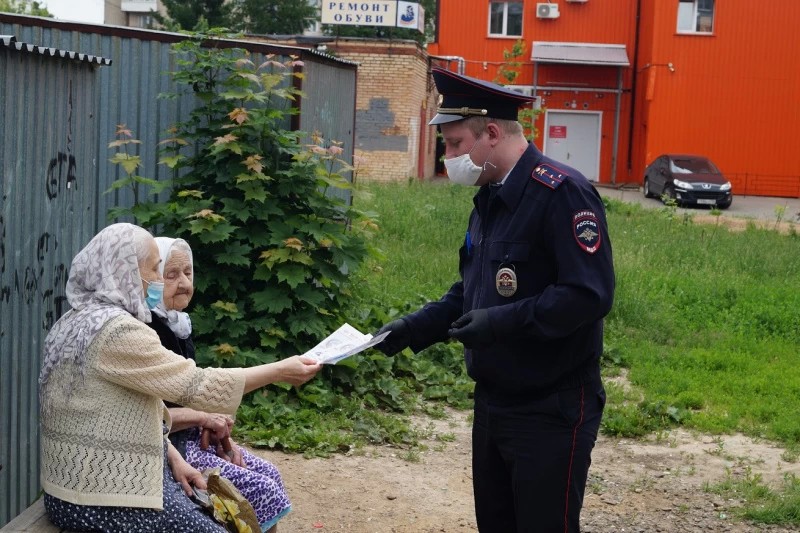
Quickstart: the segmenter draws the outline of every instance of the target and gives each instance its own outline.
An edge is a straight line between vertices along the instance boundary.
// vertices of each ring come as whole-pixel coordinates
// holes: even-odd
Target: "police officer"
[[[603,318],[611,308],[615,283],[611,249],[603,203],[595,188],[576,170],[548,158],[526,140],[517,118],[518,109],[532,99],[491,83],[436,68],[431,72],[440,96],[438,112],[429,124],[439,125],[445,144],[445,164],[449,179],[458,184],[479,186],[459,257],[460,278],[440,300],[380,328],[391,333],[377,348],[390,356],[408,347],[415,352],[452,337],[464,344],[467,371],[475,381],[473,435],[473,484],[478,528],[482,532],[579,532],[579,518],[591,457],[605,401],[599,366],[603,342]]]

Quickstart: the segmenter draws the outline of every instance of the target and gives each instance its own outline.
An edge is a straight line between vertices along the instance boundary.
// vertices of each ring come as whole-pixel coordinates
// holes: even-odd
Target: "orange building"
[[[546,154],[581,170],[590,179],[609,184],[642,183],[644,167],[662,153],[694,153],[709,156],[732,182],[735,194],[800,197],[800,106],[800,34],[793,27],[800,18],[800,2],[786,0],[768,4],[742,0],[511,0],[506,2],[481,0],[439,0],[436,40],[428,48],[433,62],[474,77],[498,81],[498,69],[509,62],[503,56],[521,39],[526,53],[517,59],[519,75],[514,82],[518,90],[538,97],[544,112],[535,121],[539,134],[535,142]]]

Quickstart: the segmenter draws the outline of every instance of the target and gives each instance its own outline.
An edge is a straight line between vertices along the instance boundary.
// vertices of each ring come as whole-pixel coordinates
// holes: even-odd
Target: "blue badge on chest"
[[[538,182],[554,190],[562,184],[568,177],[568,175],[550,164],[542,163],[534,168],[531,177]]]
[[[594,212],[590,210],[577,211],[573,216],[573,233],[578,246],[586,252],[590,254],[594,254],[599,250],[602,240],[600,230],[600,225]]]

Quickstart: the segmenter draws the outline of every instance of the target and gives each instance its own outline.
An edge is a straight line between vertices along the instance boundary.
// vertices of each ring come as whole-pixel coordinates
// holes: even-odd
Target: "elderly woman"
[[[72,263],[66,290],[71,309],[55,324],[45,339],[43,368],[40,377],[41,413],[41,474],[47,512],[52,522],[62,528],[81,531],[136,532],[224,532],[224,528],[200,512],[188,498],[192,487],[205,488],[201,474],[184,461],[165,436],[171,421],[161,399],[206,412],[234,415],[243,394],[278,381],[299,385],[312,378],[321,366],[299,355],[266,365],[238,369],[197,368],[193,361],[163,348],[156,333],[145,324],[151,321],[151,309],[161,301],[163,286],[159,269],[161,260],[155,240],[145,229],[129,224],[114,224],[102,230],[77,254]]]
[[[279,519],[289,512],[291,506],[280,475],[275,466],[237,446],[228,435],[230,419],[222,415],[216,415],[177,406],[169,406],[172,423],[170,439],[189,464],[200,470],[219,467],[222,475],[231,481],[253,507],[263,531],[271,531]],[[160,268],[165,283],[162,302],[155,307],[150,325],[158,334],[164,347],[187,358],[194,359],[195,351],[191,335],[191,321],[185,310],[190,302],[194,291],[192,250],[185,240],[162,237],[156,239],[161,259]],[[203,430],[213,433],[214,439],[206,450],[201,440]]]

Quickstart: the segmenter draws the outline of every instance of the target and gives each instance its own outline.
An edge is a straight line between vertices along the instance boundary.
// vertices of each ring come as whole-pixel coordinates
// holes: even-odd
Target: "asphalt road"
[[[754,196],[734,196],[732,204],[727,210],[722,210],[722,216],[727,216],[758,219],[764,219],[773,221],[777,220],[776,209],[786,207],[781,221],[800,223],[800,198],[790,198]],[[605,186],[597,186],[598,190],[602,196],[616,199],[626,202],[633,202],[638,203],[647,208],[663,208],[663,203],[658,199],[645,198],[640,189],[628,188],[616,188]],[[708,213],[711,209],[702,207],[696,208],[678,208],[678,212],[683,213],[697,214]]]

